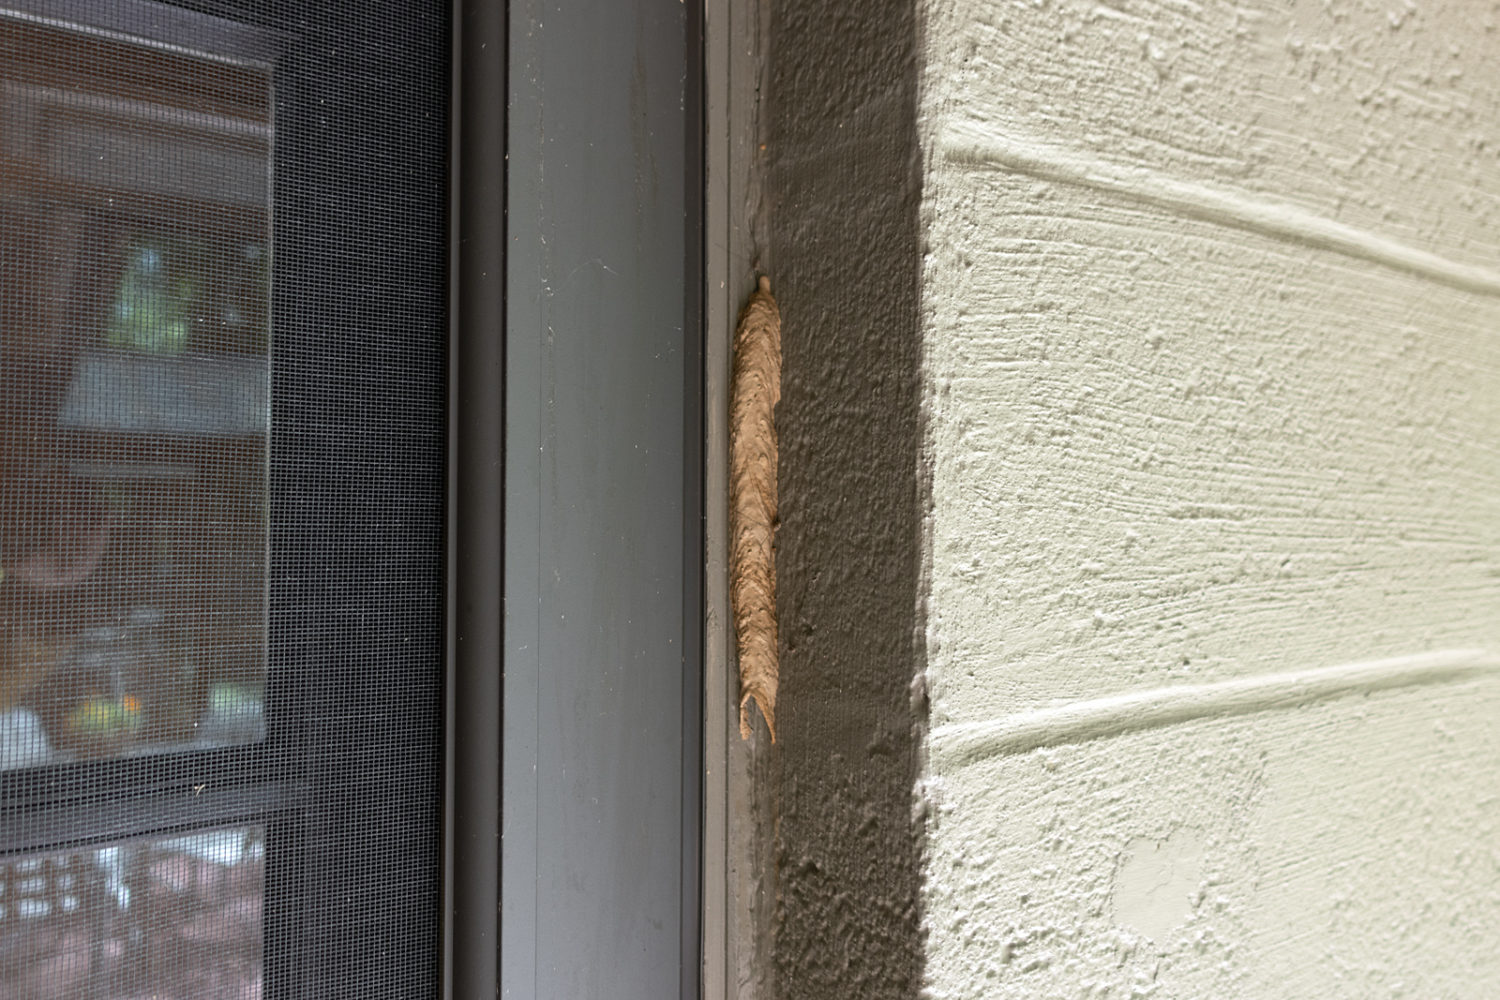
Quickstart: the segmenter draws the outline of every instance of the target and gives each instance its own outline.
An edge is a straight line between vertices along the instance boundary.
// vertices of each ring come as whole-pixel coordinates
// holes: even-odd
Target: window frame
[[[455,259],[450,496],[450,724],[446,938],[448,996],[588,995],[589,976],[609,976],[617,994],[701,996],[701,905],[703,630],[703,10],[674,0],[626,0],[584,12],[563,3],[458,0],[455,17]],[[592,640],[617,641],[641,653],[636,676],[671,704],[629,729],[622,746],[607,746],[610,718],[562,711],[561,734],[550,711],[587,688],[587,675],[621,665],[605,646],[598,663],[575,655]],[[677,373],[666,382],[619,372],[605,363],[617,338],[672,353]],[[570,496],[578,533],[619,529],[594,566],[549,526],[554,495]],[[610,456],[660,448],[676,480],[657,489],[611,470]],[[617,272],[631,279],[632,297],[611,322],[579,320]],[[635,540],[676,553],[671,566],[643,557],[648,579],[631,579],[617,549]],[[599,822],[596,835],[555,838],[558,801]],[[557,371],[546,367],[548,327],[555,341],[581,336],[598,355],[575,351]],[[562,450],[564,493],[551,495],[543,466],[530,458]],[[597,599],[580,601],[552,583],[597,575]],[[637,504],[624,523],[589,503],[606,496]],[[620,793],[599,806],[561,775]],[[610,861],[594,867],[576,863],[585,842]],[[567,462],[584,451],[603,456],[596,470]],[[671,911],[677,926],[652,929],[651,914]],[[557,872],[595,880],[572,893]],[[578,957],[571,969],[547,958],[565,951]],[[619,390],[634,378],[647,402]],[[555,402],[556,426],[536,419]],[[632,870],[645,851],[652,876]],[[579,904],[560,914],[553,894]],[[648,837],[619,836],[628,823]],[[640,945],[627,956],[618,940]],[[619,94],[633,102],[622,117]]]

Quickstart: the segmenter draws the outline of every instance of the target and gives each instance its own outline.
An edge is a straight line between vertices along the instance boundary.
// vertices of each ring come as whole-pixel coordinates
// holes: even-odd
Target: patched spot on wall
[[[1160,944],[1165,944],[1171,935],[1189,918],[1200,894],[1205,845],[1203,833],[1190,828],[1178,828],[1162,839],[1139,837],[1131,841],[1122,856],[1120,868],[1115,878],[1112,903],[1115,922]]]

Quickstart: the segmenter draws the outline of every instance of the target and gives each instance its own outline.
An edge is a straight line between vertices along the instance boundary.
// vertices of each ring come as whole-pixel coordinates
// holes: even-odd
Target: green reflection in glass
[[[191,324],[200,294],[200,287],[188,268],[172,266],[181,254],[171,253],[162,242],[142,241],[133,245],[110,314],[106,340],[112,346],[129,348],[153,354],[177,354],[187,348]]]
[[[108,346],[157,355],[171,355],[200,350],[263,354],[267,348],[266,315],[269,264],[263,243],[246,239],[215,247],[203,241],[181,240],[152,235],[130,241],[108,316],[105,337]]]

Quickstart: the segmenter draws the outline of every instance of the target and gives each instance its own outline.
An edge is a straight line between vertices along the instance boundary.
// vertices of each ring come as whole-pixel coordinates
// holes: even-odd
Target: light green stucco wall
[[[930,723],[918,800],[927,819],[923,887],[927,991],[934,997],[1477,997],[1500,991],[1500,379],[1500,7],[1473,3],[924,0],[920,5],[924,453],[931,484],[923,582]]]

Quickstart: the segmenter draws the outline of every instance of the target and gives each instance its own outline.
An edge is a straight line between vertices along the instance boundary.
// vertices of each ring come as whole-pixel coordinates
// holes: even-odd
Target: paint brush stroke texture
[[[735,336],[730,409],[730,466],[731,598],[736,628],[740,682],[740,733],[747,740],[751,734],[750,703],[757,705],[775,742],[775,705],[778,682],[778,635],[776,613],[775,538],[778,500],[775,408],[780,398],[781,378],[780,313],[764,275],[742,312]]]

